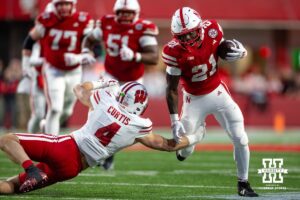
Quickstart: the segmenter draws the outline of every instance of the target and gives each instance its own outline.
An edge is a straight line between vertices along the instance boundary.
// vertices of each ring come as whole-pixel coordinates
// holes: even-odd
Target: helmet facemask
[[[202,43],[203,39],[203,30],[199,24],[199,27],[195,28],[196,29],[189,30],[183,33],[179,34],[174,34],[174,36],[176,39],[182,46],[187,47],[194,47],[198,48]]]
[[[76,0],[53,0],[52,2],[54,9],[55,12],[60,18],[64,18],[69,17],[76,11]]]
[[[117,11],[116,12],[116,18],[118,23],[128,25],[128,24],[132,24],[135,21],[137,13],[133,10],[119,10]]]

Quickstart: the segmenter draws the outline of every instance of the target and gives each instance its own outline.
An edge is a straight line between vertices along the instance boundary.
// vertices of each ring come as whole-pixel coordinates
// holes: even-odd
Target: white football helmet
[[[116,0],[113,10],[117,17],[117,21],[120,21],[120,19],[118,19],[118,17],[117,13],[120,11],[131,11],[135,12],[135,15],[132,21],[132,23],[136,22],[138,20],[140,11],[140,6],[138,2],[138,0]]]
[[[52,4],[54,9],[54,13],[58,15],[59,15],[59,14],[56,8],[56,4],[66,2],[72,3],[73,4],[71,12],[71,14],[74,14],[76,12],[76,8],[77,0],[52,0]]]
[[[52,2],[50,2],[46,5],[45,10],[45,12],[55,12],[55,7],[54,7]]]
[[[185,46],[195,46],[199,47],[202,42],[204,35],[204,31],[202,25],[202,21],[201,17],[198,12],[191,8],[187,7],[183,7],[175,11],[172,17],[171,27],[171,31],[173,35],[179,43],[183,44]]]
[[[134,82],[129,82],[123,85],[120,89],[119,95],[117,99],[118,101],[124,108],[126,110],[130,113],[138,115],[142,115],[146,109],[148,104],[148,100],[149,100],[147,91],[145,87],[141,84],[133,81]]]

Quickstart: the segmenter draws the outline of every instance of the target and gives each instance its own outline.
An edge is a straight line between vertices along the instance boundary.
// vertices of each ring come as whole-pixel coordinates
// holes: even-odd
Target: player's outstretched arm
[[[97,81],[87,82],[86,82],[79,84],[78,84],[74,87],[73,91],[75,95],[82,104],[89,107],[89,108],[93,108],[90,99],[91,94],[92,96],[92,90],[101,89],[109,87],[118,87],[119,85],[118,81],[111,79],[107,80],[101,79]]]
[[[85,83],[78,84],[74,87],[73,91],[78,100],[84,105],[90,108],[92,108],[92,103],[90,101],[90,97],[92,93],[91,91],[94,89],[93,84],[92,82],[83,82]]]
[[[200,136],[195,134],[196,135],[183,136],[180,141],[181,142],[175,143],[177,142],[173,139],[167,139],[157,134],[151,133],[141,138],[137,138],[136,141],[141,143],[146,146],[150,148],[162,151],[175,151],[186,147],[190,145],[193,145],[200,141]]]

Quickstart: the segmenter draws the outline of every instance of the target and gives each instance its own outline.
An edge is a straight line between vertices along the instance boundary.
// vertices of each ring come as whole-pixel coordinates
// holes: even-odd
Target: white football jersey
[[[89,112],[87,121],[83,127],[72,133],[77,144],[80,150],[84,155],[89,165],[94,166],[98,164],[103,160],[120,150],[135,143],[135,138],[139,138],[144,136],[151,132],[152,128],[152,123],[150,119],[144,119],[137,115],[131,114],[121,107],[118,101],[106,90],[100,89],[94,91],[90,98],[93,108],[93,110]]]

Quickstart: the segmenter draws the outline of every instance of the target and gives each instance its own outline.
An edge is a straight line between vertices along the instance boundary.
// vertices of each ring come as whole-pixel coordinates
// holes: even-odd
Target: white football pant
[[[182,109],[181,120],[186,130],[187,134],[193,134],[197,132],[202,132],[202,140],[205,133],[205,120],[208,114],[213,114],[216,119],[219,123],[226,131],[234,145],[234,158],[236,162],[237,168],[237,175],[239,179],[246,180],[248,179],[249,156],[248,138],[244,128],[244,121],[242,113],[238,105],[234,101],[231,97],[227,90],[226,85],[220,84],[215,90],[208,94],[204,95],[195,96],[183,91],[183,105]],[[184,157],[191,155],[194,150],[194,145],[186,148],[179,151],[179,154]]]
[[[46,99],[44,93],[44,91],[38,87],[37,78],[37,72],[34,74],[32,74],[31,81],[30,103],[31,111],[31,117],[28,123],[28,132],[31,133],[35,133],[40,132],[40,128],[39,125],[41,120],[44,119],[46,110]],[[34,68],[31,70],[35,70]]]
[[[73,92],[74,87],[81,82],[82,72],[82,68],[80,67],[74,69],[69,71],[60,70],[52,66],[48,63],[46,63],[43,68],[43,73],[45,85],[45,93],[47,101],[47,110],[46,119],[45,132],[48,134],[58,135],[59,133],[60,124],[65,120],[73,113],[73,109],[76,101],[76,98]]]

